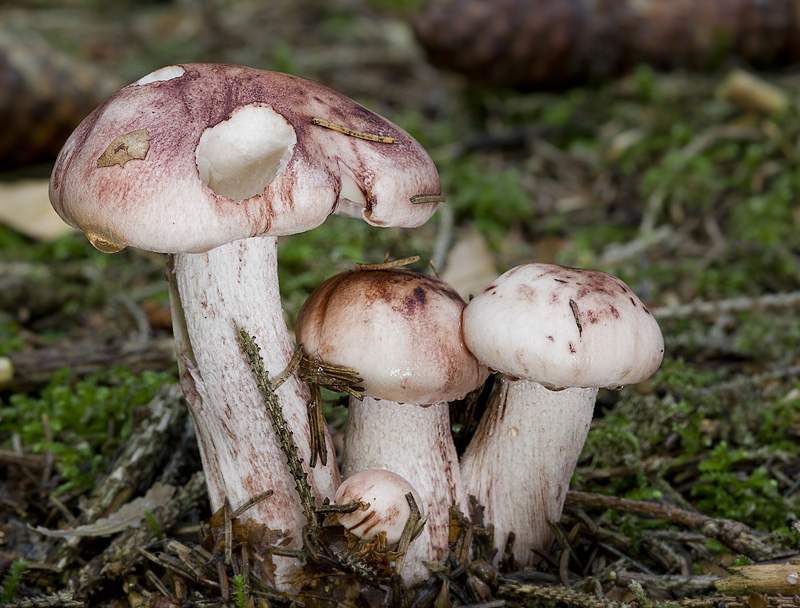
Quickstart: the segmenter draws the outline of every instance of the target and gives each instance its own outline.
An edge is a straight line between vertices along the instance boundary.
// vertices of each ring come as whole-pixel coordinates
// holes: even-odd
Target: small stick
[[[569,304],[577,326],[579,334],[579,339],[582,334],[582,325],[580,313],[578,306],[574,300],[570,299]]]
[[[359,131],[322,119],[316,118],[311,119],[312,124],[330,129],[337,132],[353,137],[374,142],[391,144],[397,141],[395,138]]]
[[[423,195],[421,194],[412,196],[410,200],[412,204],[423,204],[442,203],[446,201],[446,198],[442,195]]]
[[[224,540],[225,544],[224,559],[225,565],[230,565],[232,561],[233,529],[232,509],[229,501],[226,495],[223,506],[224,512]]]
[[[392,261],[385,261],[381,263],[373,264],[355,263],[355,270],[385,270],[418,262],[420,259],[420,255],[416,255]]]
[[[249,553],[246,546],[241,552],[241,569],[242,579],[244,584],[244,588],[250,590],[250,574]]]
[[[534,598],[542,600],[569,604],[581,608],[626,608],[631,605],[597,597],[574,589],[562,586],[548,586],[532,584],[519,584],[507,582],[500,586],[498,594],[502,596],[509,595],[513,597]]]
[[[44,491],[50,478],[51,477],[54,463],[54,455],[52,450],[48,449],[45,453],[45,466],[42,472],[40,483],[40,488]],[[52,445],[52,431],[49,422],[49,416],[44,412],[41,416],[41,420],[45,439],[47,443]]]
[[[421,533],[427,520],[427,515],[422,517],[418,507],[412,494],[408,492],[405,496],[411,512],[407,520],[396,549],[399,555],[393,564],[393,571],[399,575],[402,570],[409,544]]]
[[[714,588],[715,583],[720,577],[712,574],[702,575],[680,575],[676,574],[660,575],[653,575],[631,571],[620,570],[611,573],[611,578],[618,587],[628,587],[631,581],[636,581],[648,589],[673,590],[684,592],[705,592]]]
[[[171,599],[175,599],[170,592],[158,577],[151,569],[146,569],[145,576],[149,583],[156,587],[160,594]]]
[[[303,345],[299,344],[296,348],[292,358],[286,368],[273,383],[273,390],[276,391],[294,372],[300,364],[304,355]]]
[[[312,399],[308,405],[308,415],[310,428],[311,446],[310,466],[315,468],[318,456],[322,466],[327,465],[327,448],[324,431],[325,426],[322,405],[321,393],[319,384],[311,383]]]
[[[351,513],[363,508],[361,507],[368,508],[370,503],[363,503],[359,501],[353,501],[344,505],[328,504],[316,508],[318,513]]]
[[[251,507],[268,498],[273,495],[273,490],[268,490],[252,497],[247,501],[240,506],[232,513],[231,518],[235,519],[239,517]]]
[[[87,604],[85,601],[75,599],[73,590],[63,590],[47,595],[39,594],[28,597],[13,600],[3,604],[4,608],[40,608],[44,606],[51,608],[85,608]]]
[[[323,386],[331,390],[347,393],[358,400],[363,400],[361,393],[364,389],[357,384],[363,380],[358,375],[358,370],[328,364],[318,359],[313,359],[303,356],[299,368],[298,375],[301,380],[315,386]]]

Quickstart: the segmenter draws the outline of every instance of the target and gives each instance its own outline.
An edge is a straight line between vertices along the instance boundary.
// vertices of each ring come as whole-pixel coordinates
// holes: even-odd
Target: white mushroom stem
[[[415,488],[422,502],[421,508],[428,519],[422,534],[410,544],[402,573],[404,580],[411,583],[428,578],[429,573],[421,561],[437,561],[448,547],[449,523],[449,508],[454,503],[463,513],[468,514],[467,502],[451,432],[448,403],[440,403],[425,407],[364,397],[363,401],[350,400],[348,425],[342,463],[342,471],[345,478],[366,469],[387,469],[403,477]]]
[[[500,558],[510,531],[515,533],[514,556],[518,566],[534,565],[537,560],[532,548],[547,552],[553,537],[548,521],[559,521],[570,480],[586,439],[592,418],[598,388],[569,388],[551,391],[537,382],[503,378],[462,458],[461,469],[467,494],[476,498],[485,507],[484,522],[494,524],[494,541]]]
[[[267,524],[270,528],[285,530],[293,539],[291,546],[298,547],[304,519],[292,477],[246,357],[241,348],[238,331],[242,327],[257,339],[265,367],[274,380],[287,366],[295,349],[285,323],[280,299],[277,271],[277,240],[273,237],[259,237],[236,241],[199,254],[175,254],[167,271],[182,387],[187,398],[199,443],[212,509],[221,508],[226,495],[234,509],[255,495],[271,489],[274,495],[248,510],[245,516]],[[303,461],[309,462],[311,442],[306,408],[310,398],[308,387],[293,375],[277,389],[276,394]],[[327,466],[306,467],[310,484],[317,500],[334,496],[339,480],[332,444],[326,430],[329,457]]]

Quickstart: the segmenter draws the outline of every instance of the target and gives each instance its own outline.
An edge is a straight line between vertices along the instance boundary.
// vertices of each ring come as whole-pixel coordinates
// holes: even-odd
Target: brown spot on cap
[[[457,292],[439,278],[401,269],[351,271],[334,276],[326,281],[311,294],[299,313],[296,324],[296,339],[305,346],[308,353],[328,363],[357,369],[367,395],[379,399],[416,404],[431,404],[460,398],[483,382],[488,372],[465,347],[461,330],[461,315],[465,304]]]

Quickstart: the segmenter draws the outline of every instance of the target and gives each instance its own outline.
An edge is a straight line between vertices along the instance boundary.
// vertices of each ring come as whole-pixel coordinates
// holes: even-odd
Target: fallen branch
[[[695,301],[690,303],[654,308],[650,312],[659,320],[681,319],[692,317],[705,317],[774,308],[795,308],[800,306],[800,291],[788,292],[762,295],[753,297],[739,297],[713,301]]]
[[[774,596],[778,595],[795,596],[800,594],[800,563],[789,563],[787,564],[760,564],[732,567],[728,570],[733,574],[715,582],[715,587],[720,593],[728,595],[744,595],[752,593],[762,593]]]
[[[93,342],[74,344],[61,344],[30,350],[11,353],[0,358],[0,386],[8,391],[21,392],[33,390],[49,383],[55,371],[67,367],[76,379],[120,365],[135,373],[145,370],[167,371],[175,367],[174,341],[170,338],[157,340],[135,340],[122,343],[104,344]]]
[[[638,582],[643,587],[647,589],[672,590],[684,593],[693,592],[706,592],[715,588],[715,583],[721,578],[716,575],[682,575],[672,574],[661,576],[629,571],[620,571],[613,573],[612,579],[617,586],[628,588],[632,581]]]
[[[700,513],[685,510],[673,506],[638,500],[633,500],[585,492],[569,491],[566,498],[566,504],[583,507],[597,507],[635,513],[661,519],[666,519],[684,526],[697,530],[707,537],[716,540],[731,549],[757,562],[776,557],[782,552],[761,540],[760,535],[744,524],[734,520],[709,517]]]

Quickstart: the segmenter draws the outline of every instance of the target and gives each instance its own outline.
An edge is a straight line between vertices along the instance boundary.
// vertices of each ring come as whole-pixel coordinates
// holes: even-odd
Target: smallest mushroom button
[[[356,501],[365,506],[351,513],[342,513],[337,516],[339,522],[347,530],[361,539],[369,540],[381,533],[385,533],[388,546],[395,545],[400,539],[411,512],[406,496],[409,492],[413,496],[423,516],[420,498],[415,489],[402,477],[388,470],[376,469],[368,469],[355,474],[346,479],[339,487],[334,499],[335,504],[341,506]]]

